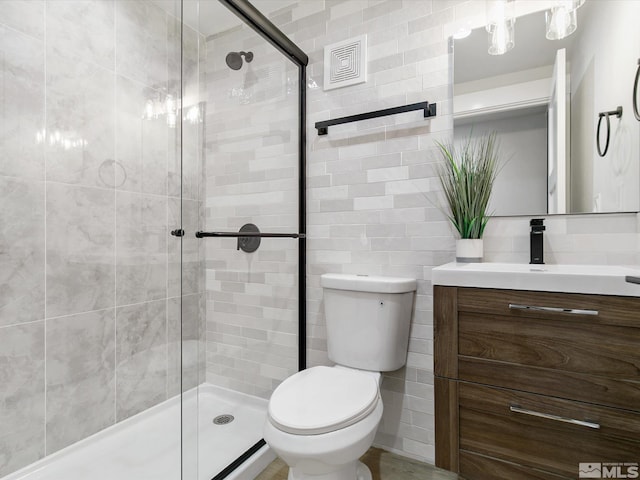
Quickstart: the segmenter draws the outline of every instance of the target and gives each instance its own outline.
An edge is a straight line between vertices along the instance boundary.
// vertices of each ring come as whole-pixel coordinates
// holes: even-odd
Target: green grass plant
[[[462,239],[481,239],[489,217],[487,210],[492,191],[493,185],[500,168],[499,157],[499,148],[496,131],[473,138],[472,134],[458,146],[451,143],[436,142],[444,160],[437,169],[443,191],[448,207],[445,212]]]

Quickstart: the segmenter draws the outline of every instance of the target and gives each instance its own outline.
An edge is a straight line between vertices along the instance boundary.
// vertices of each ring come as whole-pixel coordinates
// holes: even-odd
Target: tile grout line
[[[117,399],[118,395],[117,382],[117,323],[118,319],[117,290],[117,202],[117,196],[118,190],[115,186],[115,162],[114,165],[114,241],[114,282],[113,305],[113,314],[114,324],[113,328],[114,336],[114,349],[113,358],[114,374],[113,378],[114,384],[113,390],[114,394],[113,407],[113,424],[117,424]],[[114,109],[113,117],[114,127],[114,159],[118,159],[117,144],[118,135],[117,122],[118,107],[117,100],[117,91],[118,87],[117,78],[117,16],[118,4],[114,1],[113,26],[113,45],[114,49],[113,72],[114,77],[113,80],[114,89],[113,93]]]
[[[43,323],[43,325],[46,320],[44,316],[39,319],[16,323],[9,324],[0,326],[0,332],[4,329],[8,329],[10,328],[24,326],[36,324],[41,322]]]
[[[44,446],[43,457],[47,455],[47,364],[47,326],[48,322],[47,315],[47,218],[47,151],[46,142],[43,145],[44,175],[44,413],[43,417],[44,421]],[[43,7],[43,13],[44,39],[43,37],[44,55],[44,76],[44,103],[43,108],[44,112],[44,127],[46,133],[47,121],[47,25],[46,19],[47,11],[47,2],[45,1]]]
[[[169,354],[170,350],[169,343],[169,323],[170,313],[169,290],[170,262],[170,243],[171,239],[168,239],[166,243],[166,259],[165,266],[166,270],[165,285],[165,337],[166,341],[165,350],[165,366],[166,370],[165,389],[165,397],[169,399],[169,390],[170,380],[169,376],[170,368]],[[165,211],[166,231],[171,230],[169,208],[170,210],[169,199],[170,190],[169,185],[169,150],[168,145],[169,135],[166,139],[167,153],[165,157],[165,181],[167,196]],[[168,57],[167,59],[167,66],[168,64]]]
[[[52,180],[48,180],[49,184],[62,185],[69,187],[84,188],[100,190],[105,191],[111,191],[116,187],[105,187],[94,185],[90,185],[78,183],[71,183]],[[180,198],[178,197],[172,197],[165,194],[154,193],[132,190],[128,190],[120,188],[115,191],[132,195],[145,196],[161,198]],[[15,176],[9,175],[0,175],[0,178],[12,178],[19,179],[24,177]],[[187,199],[193,201],[193,199]]]

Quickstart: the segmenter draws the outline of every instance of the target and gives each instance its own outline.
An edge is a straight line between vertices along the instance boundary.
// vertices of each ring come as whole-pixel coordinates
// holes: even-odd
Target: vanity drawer
[[[607,324],[623,326],[640,326],[640,298],[594,295],[491,289],[469,288],[458,288],[457,295],[457,307],[459,312],[482,313],[502,315],[518,318],[531,318],[555,320],[564,320],[580,324],[586,323],[593,324]]]
[[[459,446],[461,454],[460,473],[474,479],[483,477],[466,470],[477,468],[478,454],[502,461],[550,473],[546,476],[521,478],[554,478],[554,474],[562,477],[577,478],[579,462],[637,462],[640,451],[640,414],[628,411],[463,382],[459,382]],[[463,451],[475,455],[476,463],[464,459]],[[587,422],[583,424],[568,423],[573,421]],[[484,463],[492,463],[485,458]],[[509,470],[504,464],[503,469]]]
[[[614,378],[640,381],[640,321],[638,327],[618,326],[597,324],[586,321],[579,325],[574,322],[561,319],[516,318],[512,316],[490,315],[460,312],[458,332],[459,339],[458,352],[461,355],[572,372],[606,376]]]
[[[516,365],[509,363],[489,361],[461,356],[458,365],[460,380],[482,383],[499,387],[546,395],[636,411],[640,410],[640,382],[617,380],[599,376],[562,372],[557,370]]]
[[[459,311],[458,316],[458,379],[583,401],[630,409],[640,410],[640,326],[622,326],[596,323],[586,320],[577,325],[576,319],[553,319],[515,316]]]

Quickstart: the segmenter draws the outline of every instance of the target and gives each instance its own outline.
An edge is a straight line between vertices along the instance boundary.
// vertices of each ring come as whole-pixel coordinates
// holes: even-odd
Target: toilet
[[[371,471],[358,460],[371,446],[383,412],[383,406],[379,391],[381,372],[397,370],[405,364],[416,279],[340,274],[323,274],[320,279],[324,294],[328,355],[335,367],[317,366],[299,372],[288,378],[277,387],[270,398],[264,432],[264,440],[289,467],[288,480],[372,480]]]

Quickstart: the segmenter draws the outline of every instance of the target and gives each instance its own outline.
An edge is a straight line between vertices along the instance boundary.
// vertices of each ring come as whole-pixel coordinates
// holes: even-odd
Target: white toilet
[[[372,476],[368,468],[358,460],[371,446],[383,412],[383,407],[379,392],[380,372],[397,370],[405,364],[416,280],[412,279],[336,274],[324,274],[320,279],[323,288],[329,359],[337,364],[333,367],[318,366],[301,371],[286,379],[273,393],[270,400],[264,434],[265,442],[290,466],[288,480],[370,480]]]

